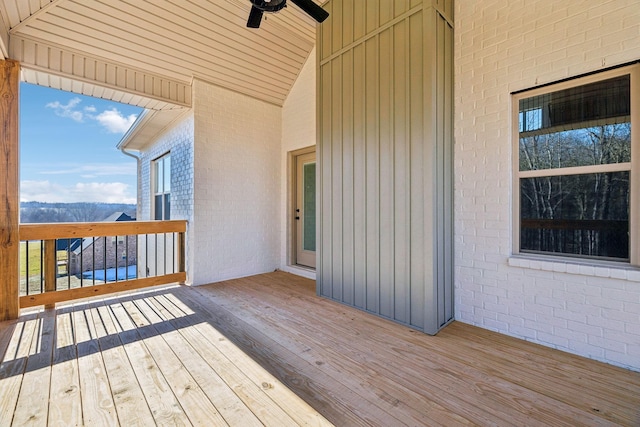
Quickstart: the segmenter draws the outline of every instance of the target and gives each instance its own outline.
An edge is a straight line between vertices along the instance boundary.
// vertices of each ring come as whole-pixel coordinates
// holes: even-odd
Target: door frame
[[[287,264],[290,266],[315,271],[314,268],[301,265],[296,263],[297,259],[297,255],[296,251],[297,247],[297,223],[295,218],[297,182],[297,157],[316,152],[316,145],[310,146],[288,152],[287,160],[288,178],[287,211],[286,215],[287,221]],[[316,163],[317,165],[317,156]]]

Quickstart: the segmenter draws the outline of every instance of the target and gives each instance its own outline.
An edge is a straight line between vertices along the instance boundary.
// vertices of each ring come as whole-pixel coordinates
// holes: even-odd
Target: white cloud
[[[85,178],[94,178],[100,176],[135,176],[137,173],[136,163],[127,162],[129,163],[101,164],[58,164],[59,169],[45,170],[45,166],[41,166],[38,173],[41,175],[67,175],[78,174]]]
[[[61,117],[69,118],[77,122],[83,122],[87,119],[96,121],[109,132],[123,134],[128,130],[135,121],[137,117],[134,113],[126,117],[116,108],[105,110],[98,114],[95,106],[88,106],[81,109],[79,104],[83,101],[79,98],[74,96],[67,104],[63,104],[58,101],[51,102],[45,105],[47,108],[51,108],[55,114]]]
[[[135,121],[137,116],[134,114],[124,117],[117,109],[113,108],[114,109],[106,110],[96,116],[95,119],[96,120],[111,133],[125,133]]]
[[[48,103],[45,107],[53,109],[56,115],[63,117],[70,118],[78,122],[83,122],[83,113],[75,108],[81,103],[81,98],[73,97],[66,105],[62,104],[58,101]]]
[[[20,191],[21,197],[21,201],[57,202],[61,203],[82,202],[123,203],[136,204],[136,197],[134,192],[132,192],[128,184],[118,182],[106,183],[99,183],[95,182],[85,183],[78,183],[67,186],[47,181],[22,181]]]

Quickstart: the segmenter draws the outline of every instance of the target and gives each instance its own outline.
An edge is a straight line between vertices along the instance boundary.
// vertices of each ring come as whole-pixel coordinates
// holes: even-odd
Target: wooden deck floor
[[[379,426],[426,425],[496,425],[513,426],[640,425],[640,373],[623,370],[455,322],[433,338],[314,295],[314,281],[279,272],[195,288],[175,287],[81,303],[47,311],[25,314],[17,321],[0,324],[0,354],[5,354],[0,367],[0,426],[47,425],[194,425],[198,426],[375,425]]]

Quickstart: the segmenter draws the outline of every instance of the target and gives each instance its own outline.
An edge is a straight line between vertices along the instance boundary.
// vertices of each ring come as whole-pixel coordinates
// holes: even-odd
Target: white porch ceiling
[[[153,109],[183,108],[191,105],[191,81],[196,78],[281,106],[315,42],[316,22],[291,3],[277,15],[265,14],[260,30],[245,28],[250,8],[250,0],[0,0],[0,49],[5,58],[19,60],[23,68],[23,81],[114,100]]]

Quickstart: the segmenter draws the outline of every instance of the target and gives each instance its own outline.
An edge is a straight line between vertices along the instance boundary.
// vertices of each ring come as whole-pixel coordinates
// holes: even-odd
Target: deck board
[[[340,304],[315,296],[315,282],[282,272],[277,272],[198,287],[167,287],[80,302],[49,310],[25,313],[19,320],[0,324],[0,425],[66,425],[136,425],[325,426],[477,425],[640,426],[640,374],[456,322],[433,337]]]
[[[288,413],[284,411],[278,406],[277,402],[270,399],[261,386],[264,382],[258,384],[252,381],[245,373],[248,369],[249,359],[243,355],[234,356],[228,351],[221,351],[219,347],[214,344],[216,340],[225,339],[212,328],[208,328],[206,323],[200,316],[193,316],[188,320],[182,317],[178,317],[171,320],[172,324],[179,328],[179,332],[201,357],[209,362],[211,367],[226,386],[235,392],[243,406],[237,405],[239,410],[244,411],[249,410],[253,416],[243,417],[241,422],[249,425],[254,419],[260,423],[288,426],[297,425]]]
[[[154,419],[139,382],[137,381],[134,369],[129,361],[125,348],[119,337],[117,328],[112,319],[109,308],[99,302],[86,310],[90,312],[95,329],[96,336],[105,367],[119,424],[123,426],[139,426],[154,425]]]
[[[164,332],[160,332],[153,321],[156,316],[150,318],[140,310],[139,305],[145,305],[143,300],[136,303],[130,300],[125,300],[122,305],[132,320],[137,326],[142,339],[188,419],[193,425],[228,426],[228,424],[192,376],[188,369],[198,368],[194,361],[198,356],[188,352],[183,353],[184,358],[180,358],[167,342]],[[148,314],[154,313],[148,310]]]
[[[189,327],[183,329],[192,332],[183,334],[172,323],[173,318],[168,313],[163,305],[157,303],[154,298],[135,302],[141,306],[141,310],[148,312],[153,311],[159,321],[158,328],[168,345],[172,348],[176,355],[185,365],[189,367],[194,379],[211,401],[215,403],[223,418],[230,425],[243,425],[249,427],[257,427],[263,425],[260,421],[225,382],[210,364],[217,359],[207,347],[205,337],[193,332]]]
[[[141,333],[145,329],[143,324],[139,329],[129,316],[122,302],[115,302],[108,305],[119,332],[120,338],[123,343],[128,359],[132,366],[137,380],[141,387],[156,424],[163,425],[192,425],[174,393],[164,373],[148,348]]]
[[[231,301],[225,308],[235,310],[236,314],[257,331],[268,327],[271,337],[295,355],[311,365],[315,365],[321,379],[309,378],[318,382],[318,387],[325,387],[324,393],[329,396],[337,383],[357,394],[351,400],[362,400],[373,402],[362,412],[368,416],[375,416],[375,420],[386,425],[422,425],[435,422],[450,425],[463,421],[446,411],[440,411],[436,402],[431,401],[432,407],[430,411],[424,411],[424,398],[406,386],[406,382],[385,381],[385,387],[381,387],[379,379],[384,377],[384,367],[378,365],[369,348],[369,342],[362,342],[357,351],[353,350],[354,337],[345,338],[344,331],[333,330],[334,323],[318,317],[311,323],[304,321],[304,313],[311,309],[300,301],[300,312],[289,313],[290,308],[284,313],[277,310],[278,302],[283,300],[276,294],[260,293],[259,297],[247,295],[240,300],[223,284],[216,286],[216,292],[206,294],[210,301]],[[366,376],[353,375],[362,370],[366,371]],[[358,407],[351,407],[353,413],[360,413]],[[287,354],[281,354],[279,358],[286,358]],[[329,347],[326,342],[333,342]]]
[[[208,310],[204,313],[207,322],[260,364],[291,388],[300,396],[308,402],[325,403],[318,410],[325,415],[331,414],[335,417],[340,417],[349,425],[365,425],[365,421],[373,422],[378,416],[385,420],[396,421],[393,417],[380,410],[376,405],[368,405],[365,412],[359,412],[358,406],[352,403],[362,400],[360,396],[353,390],[347,387],[342,383],[326,376],[305,360],[300,357],[298,353],[280,343],[275,336],[264,334],[262,327],[254,328],[248,325],[243,317],[239,316],[207,299],[208,292],[197,296],[189,295],[189,304],[201,308],[206,306]],[[348,396],[348,399],[330,401],[328,397],[333,394]]]
[[[79,379],[84,423],[88,425],[118,425],[117,416],[111,389],[102,354],[100,353],[95,324],[94,325],[91,309],[86,310],[74,310],[73,315],[74,332],[78,359]]]
[[[11,425],[13,419],[16,411],[16,406],[20,396],[19,392],[23,381],[29,353],[38,322],[37,316],[26,316],[20,321],[9,321],[3,331],[1,342],[3,358],[0,364],[0,409],[0,426]]]
[[[457,347],[439,346],[423,349],[406,347],[401,351],[404,340],[397,340],[394,334],[376,334],[381,329],[397,330],[397,325],[375,318],[365,319],[375,325],[368,328],[351,327],[355,319],[362,319],[358,312],[347,311],[351,317],[340,318],[345,307],[322,300],[316,301],[326,307],[314,310],[305,298],[292,303],[278,304],[284,294],[297,295],[289,289],[281,289],[272,293],[260,291],[255,297],[248,292],[238,295],[233,285],[221,283],[214,286],[216,291],[205,294],[211,299],[228,301],[228,308],[234,307],[238,317],[249,323],[253,317],[257,329],[262,321],[270,323],[272,332],[281,342],[286,334],[297,339],[302,335],[306,336],[305,345],[324,354],[320,369],[330,376],[333,369],[337,378],[355,377],[379,397],[376,401],[394,405],[384,409],[398,416],[401,423],[411,425],[416,421],[406,419],[407,413],[415,412],[417,421],[426,401],[442,406],[456,407],[458,415],[468,422],[487,424],[498,422],[507,425],[517,416],[524,420],[533,412],[537,419],[527,421],[528,425],[563,425],[588,424],[593,418],[562,402],[539,395],[529,402],[530,390],[514,383],[487,376],[486,372],[475,369],[456,359]],[[319,350],[327,340],[331,340],[333,348],[339,349],[339,353]],[[253,277],[254,288],[268,286],[267,279],[261,278],[257,283]],[[305,313],[331,313],[330,318],[309,316]],[[361,398],[376,402],[356,387]],[[455,421],[436,419],[437,423],[450,425]],[[470,387],[476,393],[461,392]],[[297,351],[309,354],[302,346]],[[360,375],[362,367],[366,367],[365,375]],[[425,338],[422,333],[417,338]]]
[[[48,424],[69,426],[82,425],[82,408],[77,350],[73,330],[74,306],[69,306],[60,310],[57,310],[51,372],[48,414]]]
[[[38,317],[35,334],[33,336],[23,377],[19,396],[14,415],[14,423],[20,425],[42,425],[46,423],[48,412],[48,403],[52,361],[52,350],[55,333],[55,318],[53,310],[47,310]]]

